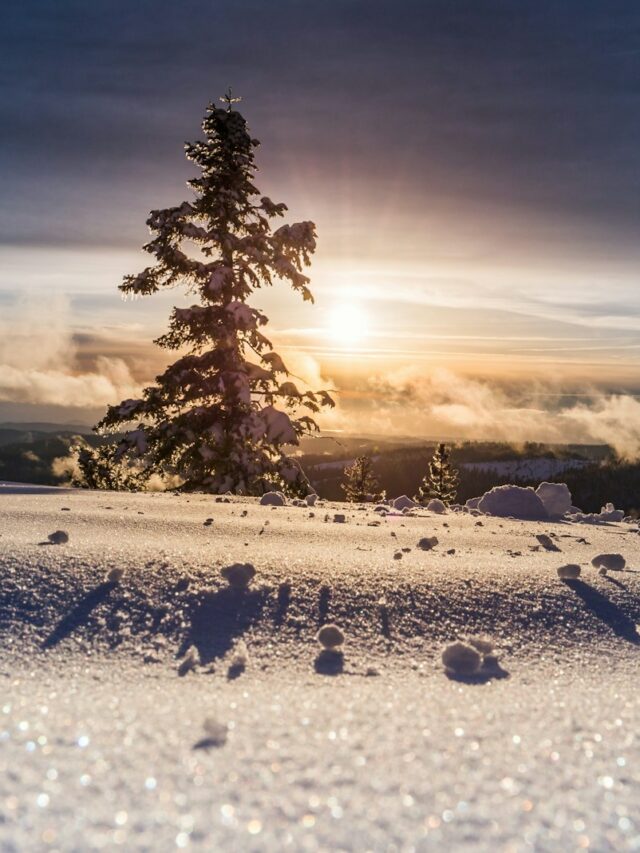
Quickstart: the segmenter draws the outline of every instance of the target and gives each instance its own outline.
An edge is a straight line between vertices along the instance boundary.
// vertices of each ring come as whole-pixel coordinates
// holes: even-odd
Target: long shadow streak
[[[574,591],[591,611],[611,628],[615,634],[629,642],[636,645],[640,645],[640,635],[634,622],[615,604],[604,595],[594,588],[580,580],[565,580],[564,583]]]
[[[103,582],[86,594],[62,619],[43,642],[43,648],[47,649],[55,646],[86,622],[93,610],[107,598],[109,594],[118,584],[112,582]]]

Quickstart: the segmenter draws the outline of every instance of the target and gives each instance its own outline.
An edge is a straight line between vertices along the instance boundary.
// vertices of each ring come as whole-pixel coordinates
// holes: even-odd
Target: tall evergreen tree
[[[426,504],[430,499],[437,498],[447,504],[455,501],[459,479],[457,470],[453,468],[450,462],[450,453],[444,443],[439,443],[429,464],[427,472],[414,499],[422,504]]]
[[[154,237],[143,248],[156,258],[154,265],[125,278],[119,289],[126,295],[145,296],[181,284],[199,300],[189,308],[173,308],[168,332],[155,341],[159,346],[182,353],[138,399],[129,399],[110,407],[96,429],[103,434],[118,433],[111,459],[112,465],[129,465],[140,483],[153,473],[175,472],[184,480],[182,489],[259,495],[271,487],[304,493],[307,483],[296,461],[286,454],[285,445],[297,445],[301,436],[318,430],[311,414],[334,402],[326,391],[299,391],[282,359],[262,331],[269,318],[247,303],[254,290],[284,278],[305,300],[314,302],[303,271],[316,247],[314,223],[305,221],[272,229],[272,220],[283,216],[287,206],[260,195],[253,182],[256,167],[253,154],[260,142],[252,137],[230,91],[223,99],[224,108],[210,103],[202,124],[205,139],[185,144],[186,156],[200,168],[201,174],[188,182],[196,197],[175,207],[152,211],[147,222]],[[81,463],[90,476],[92,464],[105,465],[105,450],[100,459],[89,453]],[[196,245],[190,256],[185,243]]]
[[[346,467],[344,473],[345,481],[341,486],[347,501],[352,502],[362,502],[370,500],[380,500],[382,496],[378,482],[373,472],[372,461],[369,456],[364,455],[355,459],[351,466]]]

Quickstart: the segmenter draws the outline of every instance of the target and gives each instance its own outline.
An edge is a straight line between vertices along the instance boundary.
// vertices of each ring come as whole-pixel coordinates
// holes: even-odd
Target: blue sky
[[[260,190],[289,205],[292,217],[316,220],[320,241],[311,274],[317,305],[310,309],[279,289],[256,298],[271,318],[275,338],[302,371],[341,389],[341,428],[358,428],[384,407],[374,389],[399,373],[427,382],[440,370],[499,389],[514,406],[534,395],[547,408],[556,394],[587,395],[637,390],[640,338],[638,272],[640,257],[640,10],[634,2],[463,0],[452,2],[359,0],[222,2],[74,2],[5,4],[0,22],[0,177],[0,420],[44,415],[58,420],[93,419],[111,398],[152,377],[165,358],[151,347],[179,293],[124,304],[116,289],[121,277],[144,266],[145,220],[150,209],[178,203],[189,195],[183,183],[192,173],[181,151],[185,139],[196,138],[205,104],[231,86],[244,97],[241,108],[259,139]],[[443,430],[445,425],[407,410],[403,430]],[[340,312],[357,312],[363,328],[356,340],[340,333]],[[399,404],[379,417],[380,429],[395,429]]]

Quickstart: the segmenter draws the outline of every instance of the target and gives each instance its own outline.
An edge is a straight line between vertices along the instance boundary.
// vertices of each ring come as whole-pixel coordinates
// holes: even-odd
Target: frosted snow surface
[[[640,707],[637,696],[640,608],[640,541],[636,526],[615,522],[589,527],[567,523],[524,521],[462,513],[381,516],[372,507],[327,503],[312,513],[307,506],[262,507],[257,500],[233,498],[220,504],[212,496],[61,491],[45,494],[0,492],[0,546],[2,694],[0,705],[0,850],[164,850],[311,851],[546,851],[639,849]],[[441,656],[446,645],[490,636],[501,668],[465,677],[445,674]],[[336,624],[345,640],[328,667],[316,638],[321,624]],[[235,563],[256,567],[249,588],[228,585],[220,570]],[[590,562],[600,554],[621,554],[627,565],[611,579]],[[47,546],[47,534],[62,527],[70,534],[67,544]],[[579,579],[559,580],[557,569],[569,563],[581,567]],[[544,534],[563,552],[531,549]],[[415,545],[421,538],[436,536],[440,545],[426,552]],[[338,511],[348,523],[331,523]]]

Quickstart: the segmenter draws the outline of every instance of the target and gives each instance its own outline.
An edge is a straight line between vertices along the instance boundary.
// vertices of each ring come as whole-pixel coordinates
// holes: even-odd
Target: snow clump
[[[324,650],[330,650],[335,651],[344,644],[345,638],[343,631],[335,624],[330,623],[322,626],[315,637]]]
[[[429,501],[426,506],[427,510],[434,513],[441,514],[446,512],[446,506],[442,500],[435,498]]]
[[[457,675],[472,675],[478,672],[482,664],[482,655],[480,651],[472,645],[459,641],[448,644],[442,653],[442,662],[446,670]]]
[[[50,543],[55,545],[68,543],[69,539],[69,535],[66,531],[60,530],[56,530],[48,535],[48,539]]]
[[[307,506],[311,507],[315,506],[318,496],[315,492],[311,494],[307,495],[305,499],[306,503]]]
[[[220,571],[221,575],[228,583],[230,587],[240,590],[248,587],[256,574],[256,569],[252,564],[248,563],[243,564],[239,563],[234,564],[224,567]]]
[[[570,490],[565,483],[556,483],[542,482],[538,487],[535,492],[542,502],[547,513],[550,518],[560,518],[566,513],[570,511],[572,504],[572,498]]]
[[[557,574],[559,579],[564,580],[575,580],[581,575],[581,567],[577,564],[567,564],[557,568]]]
[[[401,511],[408,508],[413,508],[419,505],[416,502],[412,500],[406,495],[401,496],[396,498],[392,501],[391,506],[395,509]]]
[[[496,486],[484,494],[478,503],[478,509],[485,514],[502,517],[510,517],[531,520],[543,520],[549,517],[541,499],[531,487],[523,487],[512,485]]]
[[[105,578],[105,583],[116,584],[120,583],[123,578],[125,574],[125,569],[122,567],[114,567],[107,571]]]
[[[625,569],[626,563],[625,557],[618,553],[605,554],[596,555],[591,561],[591,564],[596,568],[604,568],[609,571],[622,571]]]
[[[275,491],[265,493],[260,500],[260,505],[283,506],[286,504],[286,499],[282,493]]]

